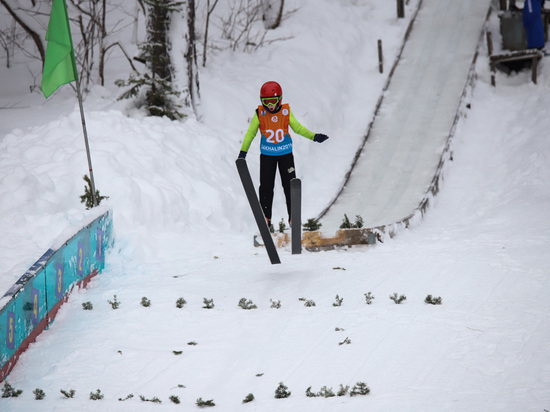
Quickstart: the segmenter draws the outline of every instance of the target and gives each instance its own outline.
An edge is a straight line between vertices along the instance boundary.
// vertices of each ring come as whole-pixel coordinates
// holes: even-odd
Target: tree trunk
[[[160,79],[170,81],[171,79],[170,60],[168,50],[167,28],[169,27],[169,9],[161,2],[151,5],[150,15],[154,17],[149,19],[150,29],[148,32],[148,42],[151,48],[151,58],[150,62],[152,75]]]
[[[210,0],[207,0],[207,10],[205,24],[204,36],[203,47],[203,52],[202,65],[204,68],[206,64],[207,46],[208,36],[210,17],[219,0],[215,0],[211,8],[210,5]]]
[[[185,55],[187,66],[188,84],[187,84],[192,107],[195,115],[198,118],[197,108],[200,97],[196,50],[195,17],[195,0],[188,0],[187,5],[187,18],[188,30],[187,37],[188,35],[187,49]]]
[[[284,5],[284,0],[261,0],[263,13],[263,17],[264,29],[268,30],[277,28],[280,24],[282,17]]]
[[[101,86],[105,85],[104,71],[105,61],[105,55],[107,50],[105,46],[105,37],[107,36],[106,27],[106,0],[102,0],[101,18],[99,22],[99,29],[100,33],[99,38],[99,63],[98,72]]]

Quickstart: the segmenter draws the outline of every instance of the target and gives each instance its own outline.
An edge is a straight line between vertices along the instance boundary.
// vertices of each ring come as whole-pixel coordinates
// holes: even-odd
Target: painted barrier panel
[[[15,365],[19,356],[38,335],[52,323],[58,310],[75,286],[84,287],[92,277],[101,272],[105,266],[105,253],[112,245],[112,211],[108,210],[80,230],[58,248],[48,250],[8,291],[0,300],[0,382],[4,380]]]

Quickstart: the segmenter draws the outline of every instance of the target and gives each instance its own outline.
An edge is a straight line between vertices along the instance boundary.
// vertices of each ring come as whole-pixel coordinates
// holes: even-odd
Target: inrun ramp
[[[399,62],[387,89],[367,140],[347,183],[334,203],[321,218],[323,233],[334,235],[342,222],[345,213],[353,223],[356,215],[363,217],[365,228],[379,227],[399,222],[413,214],[428,191],[437,169],[457,112],[472,62],[484,25],[491,0],[423,0]]]

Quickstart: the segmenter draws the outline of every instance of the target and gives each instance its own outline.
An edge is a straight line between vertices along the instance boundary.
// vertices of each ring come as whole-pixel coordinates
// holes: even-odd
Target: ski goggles
[[[280,102],[281,98],[282,97],[279,96],[275,97],[267,97],[261,98],[261,101],[264,106],[275,105],[276,105]]]

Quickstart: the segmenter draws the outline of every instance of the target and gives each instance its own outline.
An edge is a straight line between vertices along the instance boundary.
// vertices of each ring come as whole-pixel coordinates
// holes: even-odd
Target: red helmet
[[[273,81],[268,81],[262,85],[260,92],[260,98],[262,103],[267,110],[271,112],[275,112],[279,110],[282,97],[282,88],[277,82]]]
[[[276,82],[274,81],[268,81],[262,85],[260,92],[260,98],[271,97],[281,97],[282,95],[282,89],[280,85]]]

